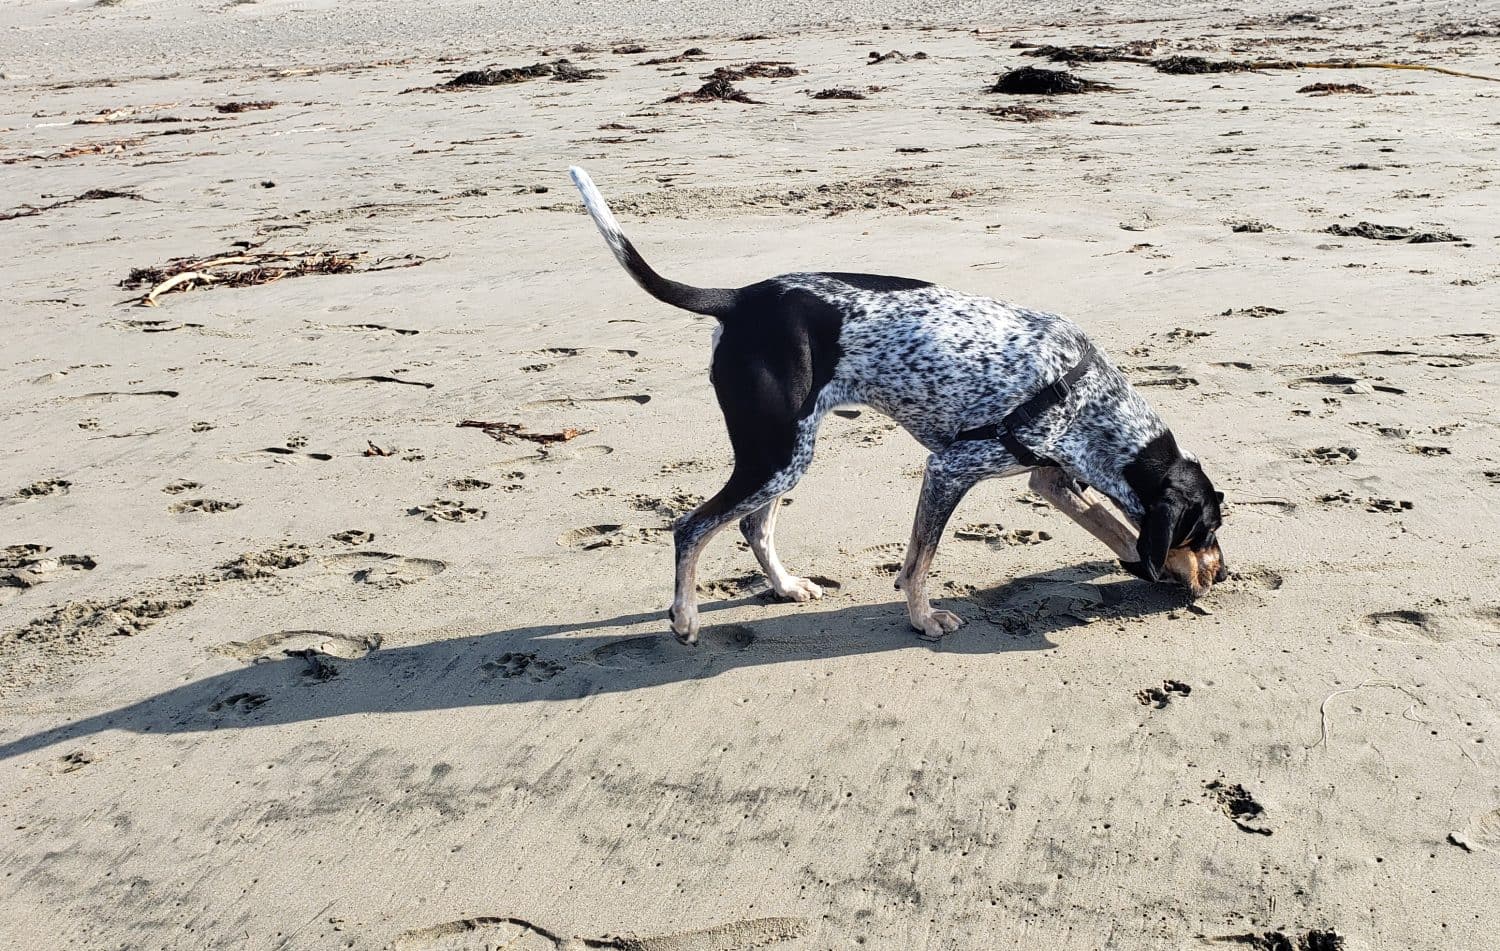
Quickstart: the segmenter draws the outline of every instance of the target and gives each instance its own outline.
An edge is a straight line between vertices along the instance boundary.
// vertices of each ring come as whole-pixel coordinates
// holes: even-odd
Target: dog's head
[[[1198,461],[1177,451],[1169,433],[1170,453],[1144,451],[1131,468],[1137,470],[1131,474],[1143,480],[1138,493],[1146,503],[1137,544],[1140,576],[1156,582],[1171,579],[1187,587],[1195,598],[1206,594],[1214,584],[1227,578],[1228,569],[1216,535],[1222,521],[1221,508],[1223,493],[1216,491]]]

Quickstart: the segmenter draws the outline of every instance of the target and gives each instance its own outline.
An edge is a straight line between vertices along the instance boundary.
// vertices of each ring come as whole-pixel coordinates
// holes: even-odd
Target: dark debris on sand
[[[1320,96],[1324,96],[1336,94],[1373,94],[1373,89],[1357,83],[1337,83],[1319,82],[1303,86],[1296,91],[1300,93],[1309,94]]]
[[[1252,71],[1257,67],[1253,64],[1233,61],[1213,60],[1198,56],[1176,55],[1150,61],[1150,65],[1160,72],[1175,75]]]
[[[1213,938],[1216,943],[1235,944],[1247,947],[1254,951],[1344,951],[1346,945],[1342,936],[1335,930],[1314,929],[1299,935],[1276,931],[1230,935]]]
[[[692,47],[679,54],[672,56],[655,58],[644,61],[641,65],[656,65],[675,64],[700,59],[708,55],[706,51],[698,47]]]
[[[827,88],[809,93],[812,98],[820,100],[831,100],[835,99],[850,100],[862,100],[867,98],[866,94],[856,90],[844,88]]]
[[[580,68],[566,59],[559,59],[549,63],[540,63],[519,67],[487,68],[462,72],[439,86],[425,88],[452,89],[514,84],[550,76],[554,81],[573,82],[602,78],[603,73],[598,70]]]
[[[1064,70],[1051,70],[1028,66],[1009,71],[999,76],[989,92],[1019,95],[1042,95],[1075,94],[1113,89],[1110,84],[1084,79]]]
[[[760,100],[755,100],[727,80],[716,78],[707,82],[696,91],[684,92],[667,98],[665,102],[736,102],[750,104],[762,104]]]
[[[541,433],[528,431],[523,424],[510,422],[498,422],[475,420],[463,420],[457,424],[458,428],[478,428],[497,441],[508,444],[513,439],[520,439],[543,445],[569,441],[581,435],[588,434],[591,430],[575,428],[567,428],[557,432]]]
[[[1423,231],[1406,227],[1383,225],[1362,221],[1352,226],[1335,224],[1323,229],[1327,233],[1342,236],[1417,244],[1447,242],[1464,242],[1464,238],[1453,233],[1438,231]]]
[[[874,65],[886,62],[905,62],[909,60],[924,60],[928,58],[927,53],[920,51],[908,55],[896,50],[892,50],[883,54],[873,49],[868,55],[867,65]]]
[[[782,61],[756,61],[739,66],[725,67],[717,67],[711,74],[701,77],[706,80],[721,80],[732,82],[747,79],[764,79],[787,78],[799,75],[802,71]]]
[[[265,100],[258,101],[234,101],[217,104],[214,107],[217,112],[225,114],[236,114],[251,111],[257,111],[270,109],[277,105],[277,101]]]
[[[1039,108],[1022,104],[1015,104],[986,110],[987,114],[1009,121],[1029,123],[1075,114],[1071,112]]]
[[[198,287],[243,287],[267,284],[283,279],[319,274],[342,274],[418,266],[428,259],[414,255],[380,259],[367,266],[360,266],[361,252],[348,253],[324,251],[278,252],[243,249],[207,257],[178,257],[157,266],[133,268],[118,286],[128,289],[147,289],[146,294],[128,301],[141,306],[159,306],[158,297],[169,292],[182,292]]]
[[[105,189],[90,189],[74,197],[39,206],[23,205],[11,211],[0,213],[0,221],[5,221],[38,215],[46,211],[80,202],[121,198],[145,201],[151,201],[134,192]]]

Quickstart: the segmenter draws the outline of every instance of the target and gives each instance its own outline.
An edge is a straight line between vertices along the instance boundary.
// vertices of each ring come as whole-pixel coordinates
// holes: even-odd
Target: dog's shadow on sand
[[[635,613],[575,623],[529,626],[415,645],[374,649],[353,660],[332,652],[271,650],[243,666],[183,685],[128,706],[0,744],[0,760],[111,729],[145,733],[181,733],[271,726],[356,714],[440,710],[470,706],[576,700],[598,694],[643,690],[676,682],[711,678],[738,668],[894,651],[931,651],[966,654],[1045,650],[1056,645],[1048,635],[1102,618],[1142,617],[1182,607],[1187,599],[1184,591],[1121,578],[1113,562],[1090,562],[1049,572],[1018,577],[994,588],[974,591],[961,600],[938,599],[972,622],[938,643],[923,641],[909,628],[902,602],[863,603],[820,612],[814,604],[746,622],[713,623],[715,612],[768,599],[762,595],[704,604],[700,644],[686,647],[669,634],[661,612]],[[662,633],[622,636],[607,631],[655,621]]]

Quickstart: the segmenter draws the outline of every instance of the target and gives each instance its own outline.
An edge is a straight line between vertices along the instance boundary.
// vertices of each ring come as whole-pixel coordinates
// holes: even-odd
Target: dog
[[[1112,549],[1128,571],[1153,582],[1176,580],[1198,598],[1228,574],[1218,539],[1222,501],[1196,457],[1181,448],[1161,418],[1073,322],[1056,316],[906,278],[836,272],[790,273],[738,288],[700,288],[665,278],[650,267],[627,238],[588,173],[574,166],[569,172],[592,219],[620,264],[653,298],[714,319],[710,378],[725,420],[734,456],[733,471],[721,491],[675,523],[675,595],[669,614],[671,629],[683,643],[696,643],[700,626],[696,595],[696,564],[709,539],[735,519],[778,597],[801,602],[823,596],[818,584],[787,572],[773,546],[778,503],[810,467],[820,421],[837,406],[868,406],[891,417],[929,451],[909,546],[895,587],[905,593],[910,623],[924,638],[939,639],[964,623],[954,612],[934,608],[928,596],[928,574],[941,535],[958,502],[978,481],[1030,472],[1030,487]],[[1096,490],[1125,514],[1127,525],[1092,494]]]

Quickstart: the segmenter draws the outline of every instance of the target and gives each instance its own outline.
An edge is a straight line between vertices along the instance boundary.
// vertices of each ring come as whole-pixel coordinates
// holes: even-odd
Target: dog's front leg
[[[1136,532],[1102,503],[1093,501],[1079,492],[1072,479],[1060,468],[1051,467],[1033,470],[1030,479],[1030,488],[1080,525],[1110,548],[1122,561],[1132,562],[1138,560]]]
[[[936,640],[957,629],[964,621],[953,612],[933,608],[928,595],[928,575],[937,546],[948,521],[960,500],[979,479],[969,471],[948,465],[940,455],[929,456],[905,562],[895,584],[897,589],[905,591],[910,623],[926,639]]]

